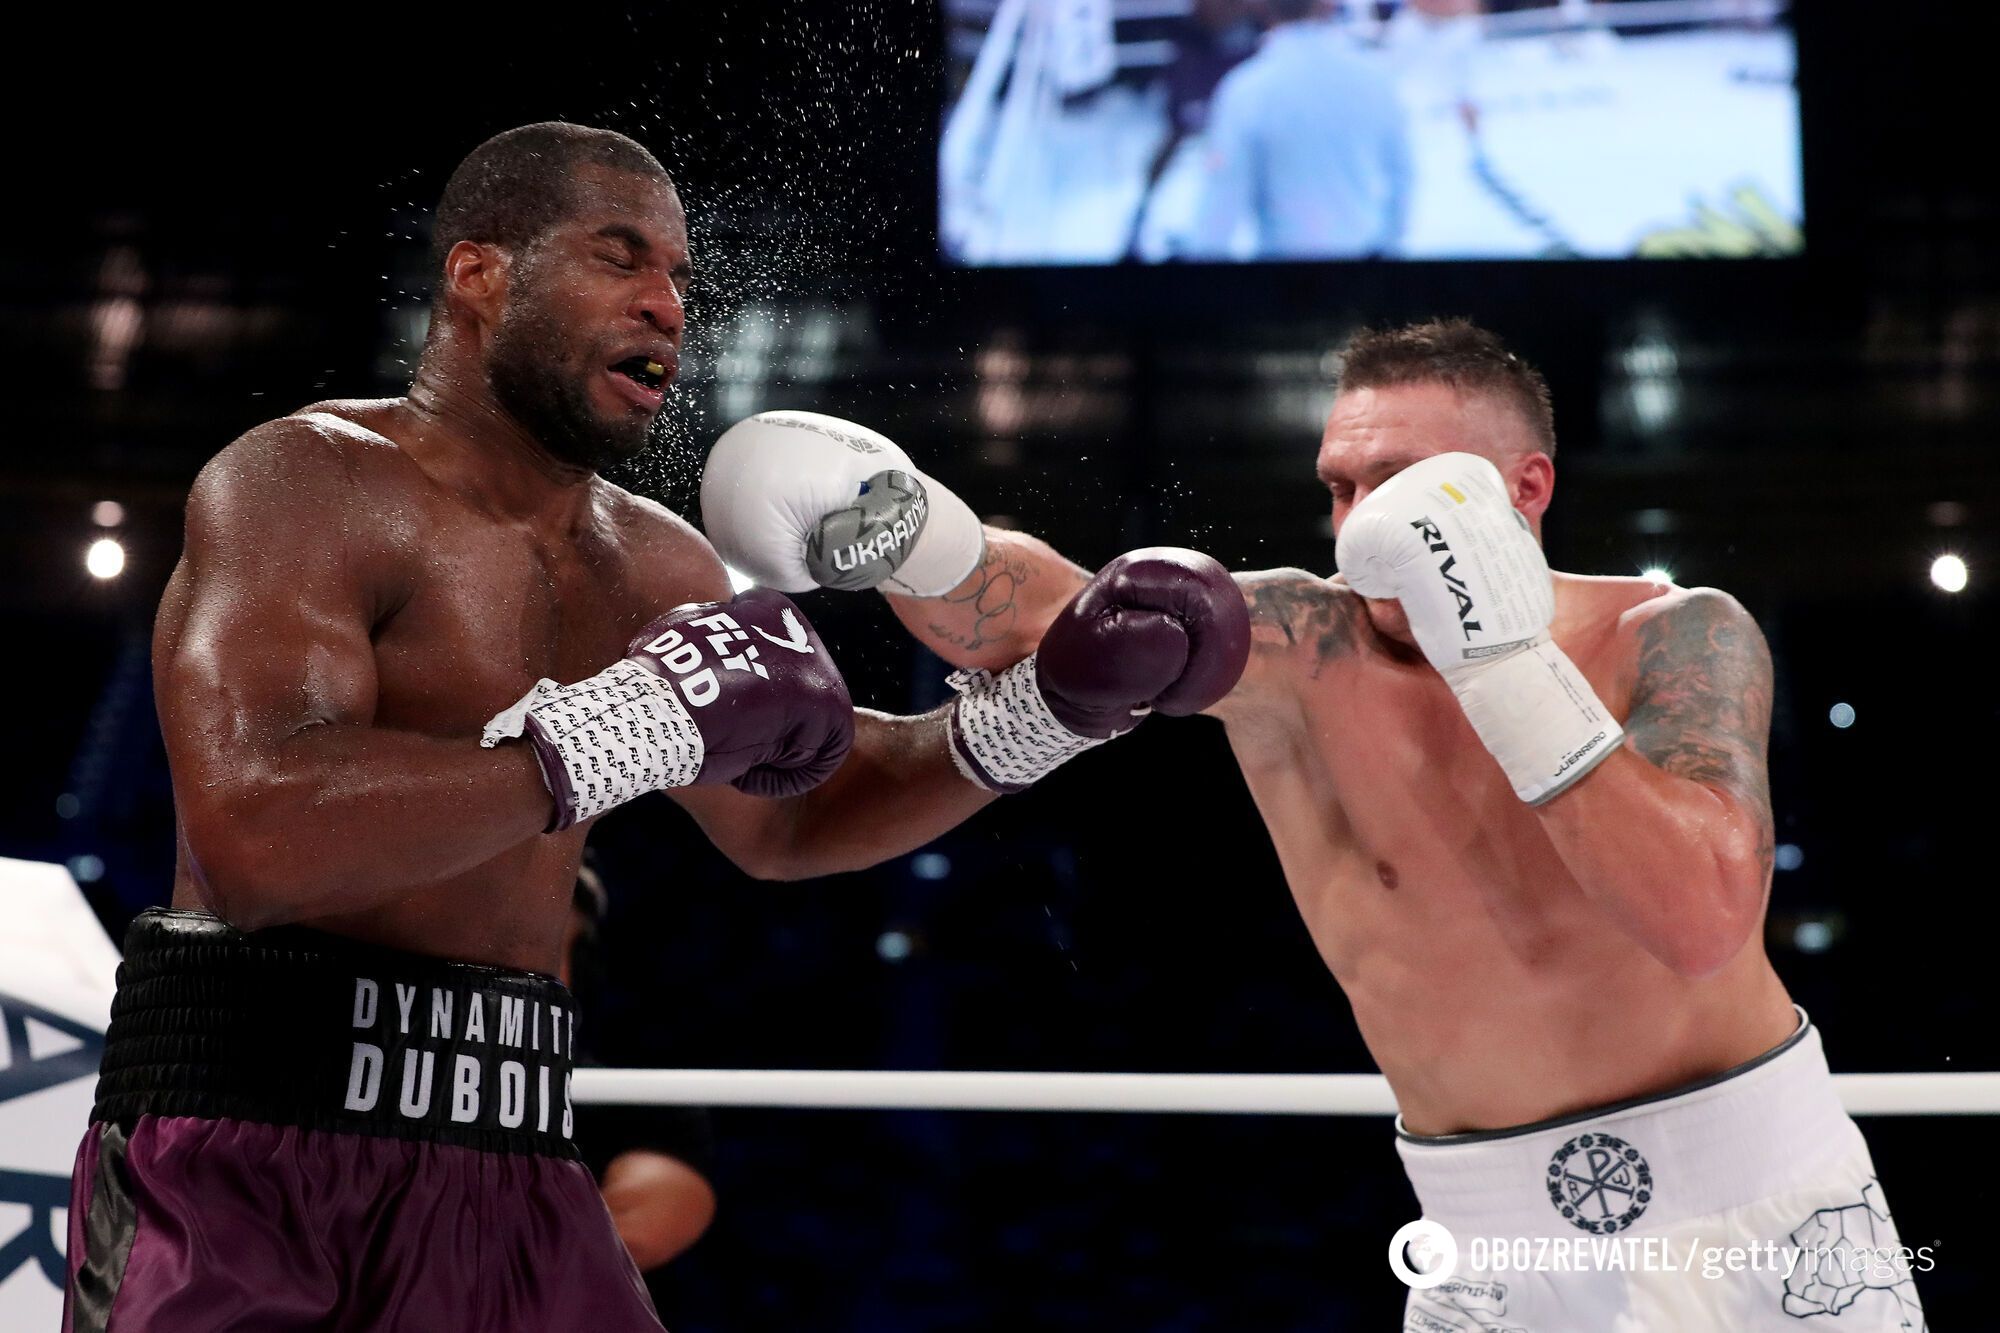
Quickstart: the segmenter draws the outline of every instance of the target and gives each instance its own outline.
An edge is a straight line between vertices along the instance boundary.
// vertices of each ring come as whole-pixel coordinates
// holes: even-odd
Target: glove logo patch
[[[1427,516],[1410,522],[1410,526],[1417,531],[1432,554],[1442,553],[1445,557],[1438,567],[1439,575],[1448,587],[1457,603],[1460,626],[1465,639],[1471,641],[1475,632],[1482,629],[1480,622],[1472,617],[1477,608],[1465,581],[1451,573],[1456,564],[1456,558],[1435,522]]]
[[[1600,730],[1581,746],[1564,756],[1550,778],[1559,778],[1579,762],[1597,751],[1602,742],[1606,740],[1609,731]]]
[[[880,444],[864,435],[841,429],[829,423],[832,419],[797,412],[782,411],[757,414],[752,420],[790,428],[806,430],[826,437],[859,454],[876,454],[884,452]]]
[[[681,691],[690,707],[702,707],[714,701],[721,691],[714,667],[703,665],[704,656],[699,642],[684,637],[678,627],[671,628],[645,646],[677,679]],[[732,616],[719,612],[687,622],[692,626],[707,631],[706,642],[724,670],[749,671],[764,679],[769,679],[769,671],[759,662],[759,650],[753,643],[732,654],[731,650],[750,636]],[[805,632],[787,610],[788,625],[802,640]],[[758,628],[758,633],[769,640],[771,636]]]
[[[841,573],[851,573],[867,562],[894,558],[921,533],[927,514],[924,500],[920,497],[913,502],[910,514],[883,526],[869,538],[834,548],[830,553],[834,569]]]
[[[813,655],[813,650],[806,629],[793,610],[786,608],[782,611],[782,621],[788,637],[780,638],[771,634],[758,625],[752,627],[758,635],[774,645],[802,655]],[[760,668],[759,675],[764,674]]]
[[[819,586],[851,591],[874,587],[890,576],[908,556],[924,530],[929,516],[928,496],[922,483],[910,474],[893,469],[874,474],[862,483],[855,503],[826,515],[806,538],[806,568]]]

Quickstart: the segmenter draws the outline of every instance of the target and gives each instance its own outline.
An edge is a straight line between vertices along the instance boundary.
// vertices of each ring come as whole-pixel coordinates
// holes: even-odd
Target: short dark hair
[[[597,165],[673,184],[669,173],[643,145],[616,131],[555,121],[525,125],[493,136],[472,150],[453,171],[437,206],[431,246],[433,269],[441,271],[445,257],[460,240],[472,240],[511,246],[527,246],[571,214],[573,196],[569,186],[576,167]]]
[[[1388,330],[1362,329],[1351,336],[1342,349],[1339,387],[1344,390],[1414,384],[1445,384],[1459,391],[1489,393],[1507,400],[1520,413],[1543,453],[1553,457],[1556,447],[1552,404],[1545,380],[1533,366],[1507,348],[1498,336],[1462,317],[1416,323]]]

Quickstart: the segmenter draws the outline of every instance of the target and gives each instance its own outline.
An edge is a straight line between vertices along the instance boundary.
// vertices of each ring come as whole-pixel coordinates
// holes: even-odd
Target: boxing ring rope
[[[1385,1080],[1377,1074],[1221,1074],[1054,1072],[693,1070],[585,1068],[574,1072],[573,1094],[580,1103],[814,1109],[1113,1112],[1354,1116],[1392,1114],[1396,1107]],[[1955,1115],[2000,1113],[2000,1072],[1870,1073],[1833,1076],[1846,1110],[1855,1115]]]

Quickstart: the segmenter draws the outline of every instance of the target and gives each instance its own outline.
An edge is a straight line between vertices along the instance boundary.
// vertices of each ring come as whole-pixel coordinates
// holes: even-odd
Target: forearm
[[[1051,621],[1089,579],[1089,574],[1042,541],[1021,532],[987,528],[985,555],[977,569],[949,593],[932,599],[886,594],[893,611],[918,640],[956,667],[999,670],[1032,653]]]
[[[434,883],[464,872],[542,832],[550,820],[551,800],[530,747],[515,743],[482,750],[475,739],[449,739],[361,725],[318,725],[291,735],[266,759],[228,760],[228,775],[181,792],[181,817],[199,873],[225,916],[237,925],[267,925],[312,914],[361,910],[413,887]]]
[[[1698,976],[1715,971],[1735,956],[1754,933],[1762,916],[1770,870],[1767,824],[1754,811],[1726,792],[1662,771],[1628,749],[1613,754],[1582,780],[1536,810],[1557,851],[1584,891],[1655,957],[1680,974]]]
[[[855,744],[839,771],[828,782],[788,802],[784,820],[758,868],[761,878],[800,879],[866,868],[924,846],[994,800],[996,795],[962,775],[953,760],[945,708],[918,717],[896,717],[859,709]]]

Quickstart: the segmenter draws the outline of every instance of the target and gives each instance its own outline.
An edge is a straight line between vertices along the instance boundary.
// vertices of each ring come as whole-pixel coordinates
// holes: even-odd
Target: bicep
[[[313,723],[369,721],[376,700],[370,600],[352,565],[342,472],[323,459],[302,458],[291,445],[227,450],[199,478],[188,505],[186,546],[162,620],[155,666],[168,751],[197,778],[207,766],[238,764]],[[304,451],[323,447],[306,440]]]
[[[1628,748],[1662,771],[1732,797],[1770,826],[1767,755],[1773,696],[1773,667],[1767,645],[1753,618],[1732,598],[1715,590],[1699,589],[1646,619],[1639,628],[1638,676],[1626,728]]]

